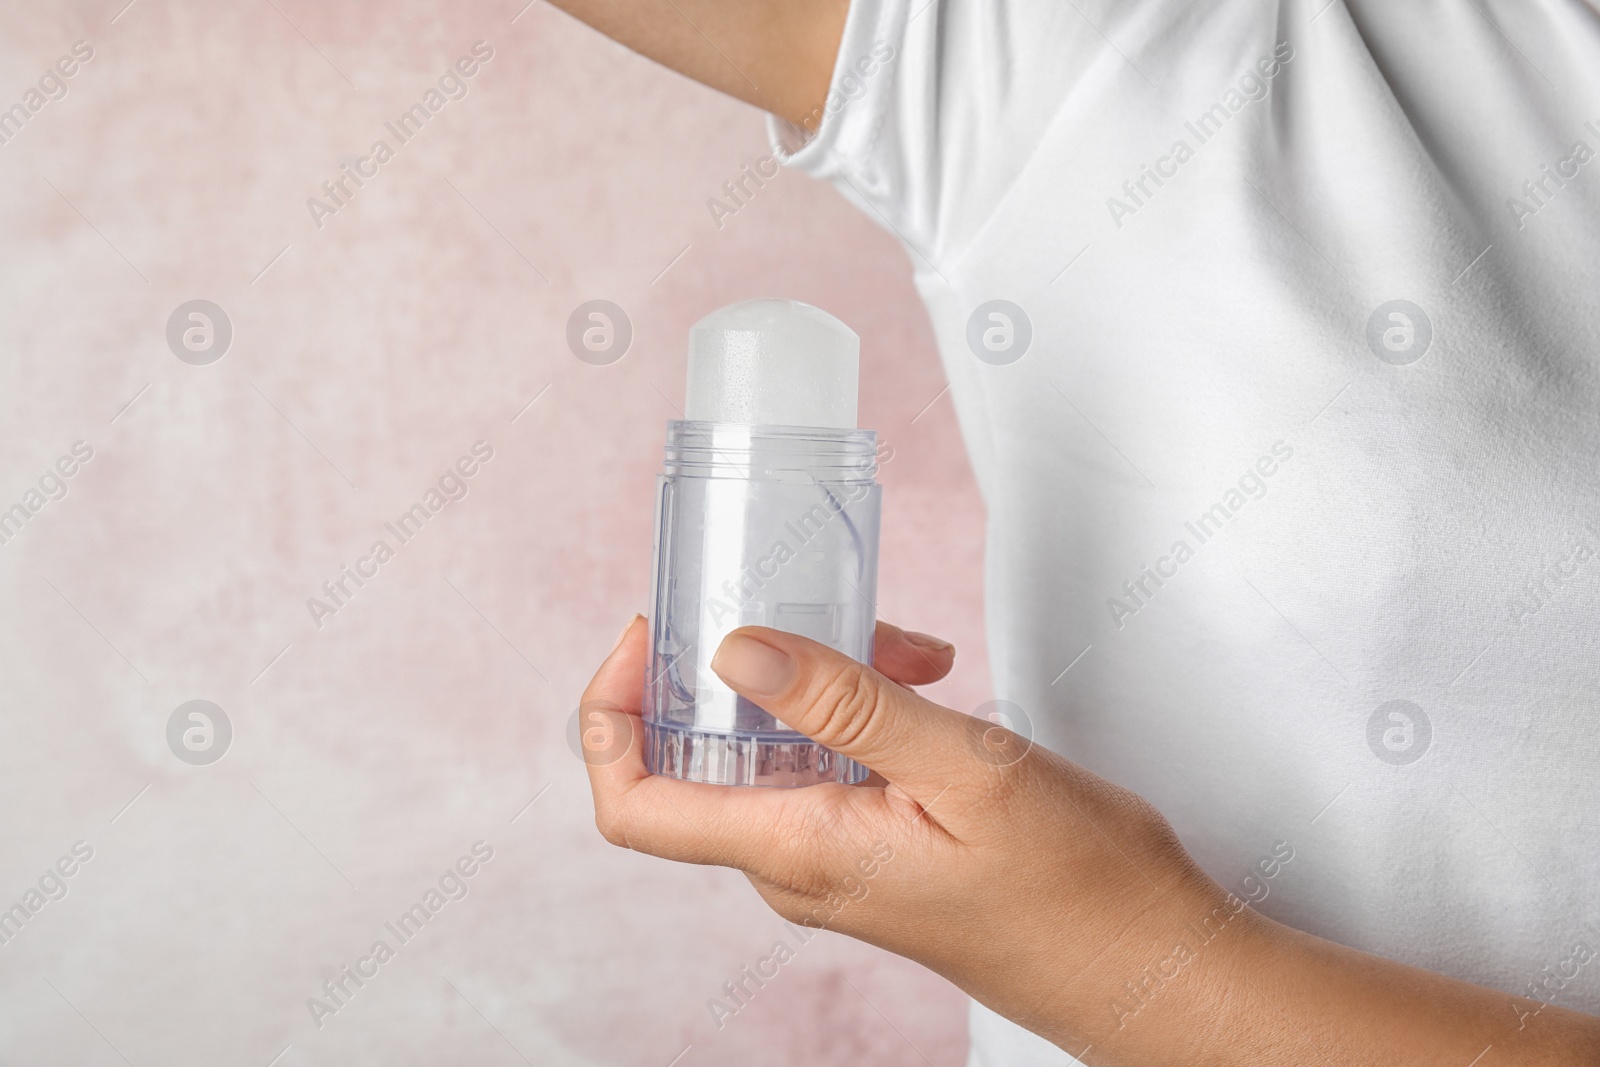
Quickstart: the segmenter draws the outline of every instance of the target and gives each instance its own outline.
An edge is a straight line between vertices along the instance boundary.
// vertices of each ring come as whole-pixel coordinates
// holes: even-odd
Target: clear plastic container
[[[643,709],[646,763],[652,773],[702,782],[736,785],[801,786],[825,782],[854,783],[866,778],[868,769],[787,728],[765,710],[730,690],[709,667],[722,638],[740,626],[759,625],[807,636],[866,664],[872,660],[881,487],[876,484],[876,435],[873,431],[675,421],[669,423],[664,472],[658,480],[654,568],[651,597],[651,650]]]

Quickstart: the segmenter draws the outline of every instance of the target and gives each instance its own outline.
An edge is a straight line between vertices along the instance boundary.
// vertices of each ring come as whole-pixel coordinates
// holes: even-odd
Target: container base
[[[784,787],[797,787],[825,783],[854,784],[864,780],[870,773],[867,767],[809,740],[773,740],[770,735],[710,733],[645,721],[645,761],[649,772],[669,777],[713,784]]]

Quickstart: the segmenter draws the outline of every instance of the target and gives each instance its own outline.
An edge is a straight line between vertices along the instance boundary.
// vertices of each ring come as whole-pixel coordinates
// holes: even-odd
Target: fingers
[[[679,861],[759,870],[771,843],[771,829],[781,813],[777,810],[786,791],[709,785],[650,775],[644,761],[645,731],[640,715],[648,650],[648,628],[643,616],[634,616],[584,692],[579,712],[582,749],[594,800],[597,828],[613,844]]]
[[[608,800],[624,792],[648,775],[643,760],[641,712],[648,633],[643,616],[635,614],[583,693],[579,710],[579,735],[598,810],[603,795]]]
[[[793,659],[792,684],[770,697],[732,679],[726,650],[741,643],[731,634],[712,665],[725,681],[789,725],[872,768],[871,789],[823,785],[800,791],[708,785],[649,774],[644,757],[646,734],[641,715],[649,641],[647,621],[635,615],[584,692],[579,714],[579,730],[600,832],[612,843],[671,859],[760,871],[773,861],[773,827],[832,822],[853,806],[885,803],[884,786],[929,808],[954,785],[980,785],[988,768],[979,757],[983,732],[977,721],[917,697],[886,676],[808,639],[761,628],[744,628],[753,645]],[[881,623],[877,632],[878,662],[912,685],[943,678],[954,659],[952,646]]]
[[[947,675],[953,667],[955,650],[951,643],[932,636],[902,629],[884,621],[878,621],[875,630],[873,665],[876,670],[901,685],[924,685],[939,681]]]
[[[797,635],[762,627],[742,627],[726,636],[710,665],[728,685],[792,728],[878,772],[925,805],[949,787],[982,772],[984,765],[974,757],[974,738],[982,736],[976,720],[926,700],[879,673],[822,644]]]

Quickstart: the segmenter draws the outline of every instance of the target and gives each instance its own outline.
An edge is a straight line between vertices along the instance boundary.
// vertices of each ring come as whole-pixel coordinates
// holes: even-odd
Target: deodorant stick
[[[740,626],[760,625],[806,636],[864,663],[872,661],[881,488],[876,483],[876,433],[857,428],[859,337],[839,320],[815,307],[794,301],[767,299],[736,303],[706,316],[690,330],[685,418],[668,423],[664,470],[658,481],[650,623],[651,646],[643,706],[646,760],[650,772],[677,778],[728,785],[802,786],[825,782],[854,783],[866,778],[868,769],[815,743],[727,687],[709,667],[723,637]]]

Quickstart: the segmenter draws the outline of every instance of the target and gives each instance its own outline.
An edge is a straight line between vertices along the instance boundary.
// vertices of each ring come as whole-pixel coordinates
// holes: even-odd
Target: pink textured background
[[[863,421],[889,440],[880,609],[886,618],[951,637],[962,649],[957,675],[930,694],[965,711],[989,698],[980,619],[981,512],[904,252],[831,190],[786,171],[718,231],[705,201],[767,150],[760,115],[637,58],[546,6],[511,3],[360,5],[100,0],[0,10],[0,107],[10,106],[79,38],[96,54],[0,153],[0,508],[11,506],[79,438],[95,456],[0,554],[0,907],[10,906],[78,839],[95,855],[0,953],[0,1062],[88,1064],[669,1064],[959,1064],[965,1049],[964,998],[921,968],[825,932],[719,1033],[705,1007],[725,979],[766,953],[782,928],[737,872],[676,866],[607,846],[593,829],[586,779],[564,736],[580,688],[647,591],[652,490],[665,421],[681,401],[685,329],[709,309],[749,296],[792,296],[832,310],[863,336]],[[304,202],[479,39],[496,51],[469,87],[319,231]],[[453,902],[318,1031],[304,1003],[479,839],[496,853]],[[304,603],[481,438],[495,458],[323,628],[314,628]],[[628,356],[608,368],[581,364],[563,343],[569,312],[596,296],[621,303],[637,331]],[[167,315],[197,296],[222,305],[236,332],[227,357],[205,368],[179,362],[164,343]],[[191,698],[215,700],[233,721],[233,747],[216,765],[189,767],[166,748],[167,716]]]

